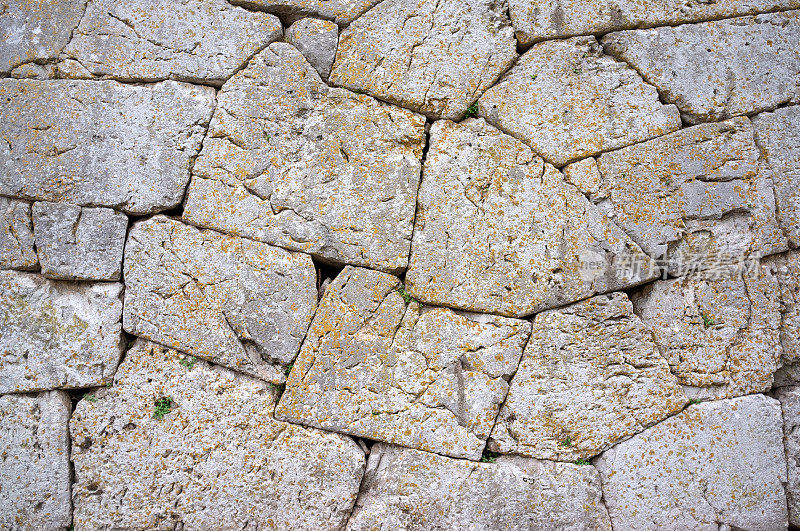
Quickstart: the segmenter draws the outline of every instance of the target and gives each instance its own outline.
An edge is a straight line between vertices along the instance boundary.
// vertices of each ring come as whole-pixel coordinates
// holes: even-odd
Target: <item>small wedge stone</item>
[[[610,53],[631,65],[650,83],[656,86],[666,101],[677,105],[686,121],[693,124],[716,121],[734,116],[769,110],[788,102],[800,102],[800,48],[796,45],[800,32],[800,11],[783,12],[671,27],[625,31],[606,35],[602,40],[604,48]]]
[[[291,24],[301,18],[310,16],[335,21],[339,26],[347,25],[382,0],[230,0],[232,4],[241,5],[253,10],[262,10],[278,15]]]
[[[784,444],[786,453],[788,480],[786,486],[789,517],[789,524],[793,526],[800,526],[800,387],[787,387],[777,391],[776,396],[781,403],[784,422]]]
[[[176,352],[139,340],[127,354],[115,378],[115,385],[79,402],[71,420],[72,458],[75,468],[74,501],[74,524],[76,529],[209,529],[223,527],[242,529],[342,529],[354,504],[365,465],[364,454],[354,441],[342,436],[278,422],[272,416],[275,391],[265,382],[196,360],[187,359]]]
[[[458,313],[448,309],[425,307],[407,297],[398,278],[388,274],[347,266],[326,291],[300,354],[295,362],[284,393],[276,410],[276,418],[358,436],[385,441],[448,455],[478,460],[508,389],[507,380],[515,371],[530,330],[530,324],[520,320],[477,314]]]
[[[517,59],[515,40],[504,2],[481,0],[442,2],[434,0],[385,0],[349,26],[340,37],[337,58],[330,77],[333,84],[360,91],[435,118],[462,119],[472,103]]]
[[[536,153],[557,166],[588,156],[636,143],[680,129],[681,121],[677,107],[660,103],[656,88],[645,83],[636,71],[606,55],[594,37],[578,37],[572,39],[540,43],[532,47],[497,84],[490,88],[479,100],[479,114],[492,124],[527,143]]]
[[[122,353],[124,341],[121,328],[122,304],[122,285],[117,283],[82,284],[47,280],[39,275],[12,271],[0,271],[0,389],[0,393],[18,393],[63,388],[77,388],[103,385],[111,380]]]
[[[568,461],[595,456],[612,445],[681,410],[688,400],[657,348],[651,334],[633,312],[632,306],[625,293],[613,293],[592,298],[566,307],[537,314],[533,322],[533,331],[488,445],[495,452],[520,454],[543,459]]]
[[[286,41],[295,46],[304,56],[307,60],[317,71],[324,80],[328,79],[336,54],[338,42],[338,26],[333,22],[310,18],[304,18],[291,25],[286,32]]]
[[[784,455],[781,412],[779,402],[762,394],[690,406],[681,413],[610,449],[595,463],[602,478],[604,499],[615,529],[660,530],[692,530],[745,529],[756,531],[769,531],[787,528],[787,508],[783,485],[786,481],[786,460]]]
[[[38,266],[38,260],[34,246],[34,237],[31,216],[31,203],[0,197],[0,269],[9,269],[32,270]]]
[[[310,257],[258,242],[199,229],[161,215],[132,225],[125,250],[124,275],[126,286],[126,298],[123,324],[126,331],[251,375],[266,379],[278,384],[284,380],[284,368],[295,357],[314,313],[317,298],[315,269]]]

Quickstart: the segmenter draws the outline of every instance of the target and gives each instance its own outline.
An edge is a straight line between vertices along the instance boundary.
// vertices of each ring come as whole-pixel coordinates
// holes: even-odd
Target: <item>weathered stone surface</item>
[[[74,498],[74,524],[76,529],[205,529],[224,527],[242,529],[341,529],[354,503],[364,469],[364,455],[354,441],[342,436],[278,422],[273,419],[274,393],[267,383],[198,361],[187,361],[175,352],[139,340],[127,354],[115,378],[115,386],[96,392],[94,401],[81,400],[71,420],[75,473]],[[171,400],[155,414],[155,401]]]
[[[688,400],[653,341],[652,335],[634,313],[632,306],[624,292],[598,296],[560,309],[538,313],[533,323],[533,331],[490,440],[489,448],[504,453],[516,453],[544,459],[571,461],[596,455],[617,442],[681,410]]]
[[[232,4],[242,5],[252,9],[262,10],[279,15],[285,20],[292,22],[307,16],[311,16],[335,21],[339,25],[346,25],[382,0],[230,0]]]
[[[782,228],[793,247],[800,247],[800,106],[791,106],[760,114],[752,119],[757,143],[764,153],[767,161],[774,172],[774,185],[778,219]]]
[[[68,528],[71,524],[70,483],[70,448],[68,426],[71,409],[70,397],[64,392],[51,391],[34,396],[26,395],[9,395],[0,397],[0,483],[0,527],[9,530],[28,530],[35,531]]]
[[[366,93],[435,118],[461,119],[468,108],[516,59],[516,43],[504,3],[491,0],[444,2],[433,0],[385,0],[349,26],[340,37],[337,57],[331,76],[331,83]]]
[[[341,89],[329,89],[299,51],[287,43],[275,43],[256,57],[224,86],[218,97],[218,106],[196,165],[183,216],[193,223],[309,253],[328,261],[361,265],[392,272],[404,269],[407,265],[424,140],[424,117]]]
[[[789,380],[796,379],[796,384],[800,384],[800,251],[791,251],[784,254],[770,256],[764,260],[764,266],[777,281],[779,288],[777,296],[780,313],[780,340],[783,365],[787,366],[783,372]],[[796,368],[787,367],[797,364]],[[791,374],[795,374],[794,379]]]
[[[86,5],[87,0],[5,0],[0,11],[0,74],[7,74],[18,66],[35,61],[53,61],[69,41],[72,31],[77,27]]]
[[[580,37],[566,40],[540,43],[531,48],[508,73],[479,99],[479,114],[497,127],[529,144],[536,153],[557,166],[588,156],[636,143],[679,129],[681,125],[679,113],[675,106],[661,104],[656,89],[644,82],[636,71],[606,55],[594,37]]]
[[[702,0],[660,0],[656,2],[641,0],[605,0],[589,2],[578,0],[555,2],[540,0],[509,0],[510,14],[519,41],[524,46],[543,39],[568,37],[585,34],[594,34],[645,27],[673,25],[754,14],[784,9],[795,9],[800,7],[800,2],[796,0],[749,0],[745,2],[734,0],[719,0],[711,2]]]
[[[773,387],[777,388],[784,387],[795,386],[800,385],[800,363],[795,364],[785,365],[775,372]]]
[[[72,388],[102,385],[110,381],[121,356],[124,342],[121,331],[122,297],[122,285],[117,283],[79,284],[46,280],[39,275],[10,271],[0,271],[0,389],[0,393],[37,391],[58,388]]]
[[[633,66],[650,83],[656,86],[667,102],[674,103],[680,110],[685,121],[694,124],[772,109],[783,103],[800,101],[800,49],[797,44],[800,27],[800,11],[784,12],[672,27],[627,31],[606,35],[602,40],[605,50]]]
[[[190,162],[197,153],[212,112],[214,89],[169,81],[149,86],[124,85],[113,81],[45,81],[0,79],[0,135],[6,140],[0,144],[0,194],[38,200],[65,202],[86,206],[107,206],[138,214],[148,213],[176,206],[181,202],[189,175]]]
[[[611,524],[601,498],[601,486],[597,471],[592,467],[547,462],[512,456],[501,456],[493,463],[473,463],[380,443],[372,447],[362,490],[348,525],[349,531],[383,529],[484,529],[502,530],[519,529],[541,530],[550,529],[578,529],[611,530]]]
[[[778,390],[776,396],[781,402],[784,424],[784,444],[786,455],[788,480],[786,486],[789,523],[794,526],[800,526],[800,387],[789,387]]]
[[[73,205],[47,202],[36,202],[33,206],[33,221],[36,246],[42,273],[45,277],[59,279],[96,280],[120,280],[124,245],[128,220],[125,215],[108,208],[90,208]]]
[[[221,84],[243,66],[251,56],[282,36],[282,28],[278,17],[262,12],[251,12],[222,0],[137,0],[122,2],[115,0],[92,0],[64,52],[65,63],[58,68],[68,77],[110,77],[114,79],[140,81],[157,81],[169,79],[217,84]]]
[[[577,186],[651,256],[661,258],[670,275],[679,275],[694,269],[706,269],[782,251],[787,248],[787,242],[776,220],[772,172],[763,161],[754,140],[752,126],[747,118],[738,118],[725,122],[695,126],[640,144],[602,155],[597,161],[586,159],[565,168],[566,179]]]
[[[34,246],[34,238],[31,217],[31,205],[26,202],[0,197],[0,269],[19,269],[24,270],[35,269],[38,264],[38,260]]]
[[[406,304],[399,279],[391,275],[365,269],[346,267],[326,291],[276,411],[276,418],[443,454],[478,460],[509,387],[506,381],[515,371],[530,330],[530,324],[520,320],[422,306],[415,301]]]
[[[304,56],[307,60],[317,71],[323,79],[327,80],[336,55],[338,40],[338,26],[333,22],[310,18],[304,18],[291,25],[286,32],[286,41],[295,46]]]
[[[760,395],[733,399],[696,405],[607,451],[596,464],[602,478],[604,499],[615,528],[645,530],[696,530],[741,529],[768,531],[787,528],[786,500],[782,483],[786,482],[786,463],[783,451],[780,408],[777,401]]]
[[[598,294],[637,284],[656,276],[652,262],[619,228],[611,222],[574,187],[565,183],[560,172],[537,157],[521,142],[500,132],[480,119],[457,123],[442,121],[434,123],[420,192],[410,264],[406,279],[410,293],[421,302],[512,316],[523,316]]]
[[[632,296],[635,311],[653,332],[660,351],[691,398],[725,398],[766,391],[772,386],[773,376],[781,361],[779,291],[777,280],[767,269],[755,266],[741,271],[734,268],[718,275],[691,274],[681,278],[654,282]]]
[[[123,326],[129,333],[152,340],[246,373],[278,383],[284,380],[283,368],[295,357],[313,316],[317,298],[315,269],[310,257],[249,240],[198,229],[161,215],[132,225],[125,251],[124,274],[126,285],[126,297]]]

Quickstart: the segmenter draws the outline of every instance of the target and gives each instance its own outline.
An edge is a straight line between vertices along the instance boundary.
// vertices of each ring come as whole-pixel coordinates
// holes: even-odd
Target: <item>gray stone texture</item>
[[[38,259],[36,253],[31,215],[31,204],[23,201],[0,197],[0,269],[9,269],[32,270],[38,266]]]
[[[303,54],[306,59],[317,71],[324,80],[328,80],[336,54],[338,42],[338,26],[333,22],[310,18],[302,18],[288,28],[285,35],[286,41],[293,45]]]
[[[333,21],[342,26],[347,25],[382,0],[230,0],[232,4],[241,5],[253,10],[261,10],[278,15],[291,23],[304,17],[314,17]]]
[[[779,290],[776,295],[780,313],[780,340],[783,365],[787,366],[783,373],[791,378],[792,373],[800,375],[800,321],[800,251],[791,251],[783,254],[771,256],[764,260],[765,269],[777,280]],[[793,369],[789,367],[796,364],[799,366]],[[795,375],[796,384],[800,384]]]
[[[783,415],[784,427],[784,442],[787,464],[787,482],[786,486],[789,517],[789,523],[794,526],[800,526],[800,387],[786,387],[777,391],[776,397],[780,402]]]

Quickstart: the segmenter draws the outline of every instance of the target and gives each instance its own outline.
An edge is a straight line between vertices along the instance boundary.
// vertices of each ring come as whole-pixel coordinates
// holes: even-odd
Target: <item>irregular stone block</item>
[[[111,209],[103,208],[84,208],[74,205],[44,202],[38,202],[33,205],[33,220],[37,251],[43,275],[48,278],[86,280],[120,280],[124,244],[128,220],[126,216]]]
[[[791,251],[784,254],[770,256],[764,260],[764,266],[777,281],[779,288],[777,296],[780,313],[780,340],[783,364],[787,366],[798,364],[797,371],[800,370],[800,251]],[[784,372],[791,378],[789,373],[796,372],[796,369],[787,367]],[[800,384],[799,379],[796,384]]]
[[[12,395],[0,396],[0,483],[0,525],[3,529],[36,531],[46,529],[67,529],[72,523],[70,496],[70,446],[68,426],[71,409],[70,397],[64,392],[53,391],[34,395]]]
[[[560,166],[577,159],[643,141],[679,129],[681,125],[679,113],[674,106],[661,104],[656,89],[644,82],[634,70],[604,54],[594,37],[579,37],[567,40],[545,42],[534,46],[491,88],[479,99],[479,114],[492,124],[530,145],[536,153],[552,164]]]
[[[3,79],[0,83],[0,97],[4,101],[0,111],[0,135],[7,141],[0,144],[0,194],[29,199],[72,203],[85,206],[106,206],[137,214],[146,214],[180,205],[189,176],[189,165],[198,152],[214,103],[214,89],[169,81],[149,86],[124,85],[113,81],[46,81]]]
[[[432,304],[518,317],[579,300],[597,294],[635,285],[658,276],[653,263],[625,233],[611,222],[574,187],[564,182],[562,174],[533,154],[526,145],[488,125],[481,119],[456,123],[445,121],[436,122],[431,129],[431,140],[420,191],[410,263],[406,278],[409,292],[420,301]]]
[[[317,298],[315,269],[310,257],[249,240],[199,229],[162,216],[157,216],[132,225],[125,250],[124,275],[126,286],[126,298],[123,325],[126,331],[246,373],[278,383],[284,380],[283,368],[295,357],[313,316]]]
[[[793,526],[800,526],[800,387],[788,387],[777,390],[776,397],[780,400],[784,422],[784,443],[786,455],[788,480],[786,485],[789,520],[789,524]]]
[[[280,16],[291,23],[304,17],[311,16],[335,21],[340,26],[347,25],[382,0],[230,0],[232,4],[241,5],[251,9],[263,10]]]
[[[608,52],[630,64],[650,83],[656,86],[664,99],[679,108],[684,120],[692,124],[715,121],[738,115],[772,109],[781,104],[800,101],[800,49],[797,45],[797,37],[800,32],[800,10],[694,24],[610,33],[601,40]]]
[[[34,244],[34,237],[31,216],[31,205],[26,202],[0,197],[0,269],[18,269],[27,270],[34,269],[39,265]]]
[[[489,0],[472,0],[468,2],[441,2],[433,0],[385,0],[348,27],[340,37],[337,57],[330,79],[333,84],[364,92],[384,100],[423,113],[431,118],[462,119],[469,107],[517,58],[515,40],[505,4]]]
[[[114,528],[118,529],[207,529],[225,527],[244,529],[342,529],[353,506],[365,466],[365,456],[354,441],[342,436],[278,422],[272,416],[275,392],[264,382],[187,357],[143,341],[136,341],[118,370],[113,387],[96,392],[93,402],[85,399],[78,403],[70,424],[73,441],[72,458],[75,468],[74,501],[74,524],[76,529]]]
[[[5,0],[0,13],[0,74],[6,75],[18,66],[35,61],[45,61],[54,60],[69,41],[73,31],[78,25],[88,0]]]
[[[784,365],[775,373],[773,387],[776,388],[794,386],[800,385],[800,363],[796,364]]]
[[[781,355],[780,333],[779,290],[777,280],[764,268],[757,265],[748,269],[740,270],[733,268],[725,274],[713,275],[695,274],[676,279],[658,281],[647,286],[632,296],[635,311],[652,331],[661,352],[690,397],[719,399],[767,391],[772,387],[773,374],[780,365]]]
[[[756,531],[767,531],[787,528],[787,510],[783,484],[786,480],[786,462],[783,450],[780,407],[777,401],[762,395],[750,396],[696,405],[609,450],[595,463],[602,478],[604,499],[615,528],[644,530],[727,529],[746,529]]]
[[[0,393],[29,392],[59,388],[77,388],[103,385],[111,380],[122,353],[124,341],[121,328],[122,304],[122,285],[117,283],[84,284],[50,281],[38,275],[11,271],[0,271],[0,346]]]
[[[220,85],[244,65],[250,57],[282,36],[282,28],[278,17],[262,12],[252,12],[232,5],[224,0],[136,0],[124,2],[113,0],[94,0],[89,3],[85,14],[64,51],[65,63],[58,68],[66,77],[110,77],[115,79],[135,81],[158,81],[171,79]]]
[[[379,443],[372,447],[361,493],[348,526],[349,531],[381,529],[578,529],[611,530],[611,524],[603,502],[599,477],[594,467],[549,462],[512,456],[501,456],[493,463],[475,463]]]
[[[754,140],[752,126],[747,118],[737,118],[726,122],[698,125],[640,144],[602,155],[596,160],[586,159],[565,168],[566,179],[577,186],[630,236],[649,255],[662,259],[669,275],[681,275],[694,270],[710,269],[786,250],[787,242],[776,220],[772,173],[763,161]]]
[[[395,272],[407,266],[425,133],[423,116],[340,89],[329,89],[299,51],[287,43],[275,43],[256,57],[224,86],[218,97],[218,105],[200,156],[196,162],[183,216],[192,223],[309,253],[329,262],[347,263]]]
[[[594,456],[616,443],[681,410],[688,401],[665,359],[661,357],[651,334],[633,312],[632,305],[624,293],[613,293],[592,298],[566,307],[537,314],[533,322],[533,331],[521,363],[512,381],[508,396],[495,425],[489,445],[493,451],[520,454],[543,459],[569,461]]]
[[[800,247],[800,106],[791,106],[760,114],[752,119],[757,143],[765,155],[767,161],[774,172],[775,199],[777,203],[777,214],[780,225],[793,247]]]
[[[286,32],[286,41],[295,46],[304,56],[307,60],[317,71],[323,79],[327,80],[335,59],[338,42],[338,26],[333,22],[310,18],[304,18],[291,25]]]
[[[370,270],[346,267],[327,289],[287,383],[286,389],[276,410],[276,418],[453,456],[478,460],[508,389],[507,381],[515,371],[530,330],[530,324],[520,320],[477,314],[458,313],[448,309],[425,307],[407,298],[398,277]]]

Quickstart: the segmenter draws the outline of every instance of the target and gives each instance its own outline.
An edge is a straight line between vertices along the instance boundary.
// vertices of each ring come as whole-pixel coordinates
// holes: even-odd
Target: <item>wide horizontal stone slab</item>
[[[71,410],[70,397],[65,393],[58,390],[34,395],[12,395],[0,396],[0,454],[2,458],[0,469],[0,527],[11,530],[64,529],[70,527],[72,520],[71,509],[70,444],[68,426]]]
[[[59,388],[77,388],[103,385],[111,380],[122,353],[124,341],[121,328],[122,306],[122,285],[118,283],[103,283],[93,284],[52,281],[35,274],[12,271],[0,271],[0,321],[2,328],[0,335],[0,393],[29,392]]]
[[[418,202],[411,256],[406,280],[410,294],[422,302],[461,309],[519,317],[602,293],[638,284],[658,276],[653,263],[621,229],[611,222],[574,187],[565,182],[560,172],[534,155],[528,146],[488,125],[481,118],[459,123],[440,121],[433,125]]]
[[[334,21],[340,25],[346,25],[382,0],[230,0],[232,4],[241,5],[253,10],[263,10],[280,16],[291,23],[303,17],[309,16]]]
[[[787,387],[777,391],[776,396],[780,401],[784,422],[784,442],[786,455],[788,480],[786,485],[789,520],[790,525],[800,526],[800,387]]]
[[[251,375],[279,383],[284,380],[284,368],[296,355],[313,315],[317,300],[315,268],[309,256],[291,252],[262,243],[196,228],[161,215],[134,224],[130,230],[125,250],[124,272],[126,295],[123,324],[126,331]]]
[[[467,2],[440,2],[433,0],[385,0],[350,25],[340,36],[338,52],[330,79],[333,84],[366,93],[381,99],[422,113],[433,118],[461,119],[471,105],[517,58],[515,41],[505,5],[489,0],[474,0]]]
[[[297,49],[286,43],[275,43],[258,55],[220,90],[217,109],[195,165],[183,216],[192,223],[311,254],[329,262],[354,264],[392,272],[403,270],[407,265],[425,134],[423,116],[340,89],[330,89]]]
[[[665,359],[660,354],[650,332],[633,312],[632,305],[625,294],[619,293],[598,296],[563,308],[537,314],[533,322],[533,331],[492,434],[489,447],[496,452],[520,454],[543,459],[568,461],[595,456],[615,443],[680,411],[688,401]]]
[[[342,436],[278,422],[272,416],[276,392],[267,383],[195,360],[140,340],[127,354],[111,386],[78,403],[70,424],[75,480],[73,488],[74,524],[77,529],[115,528],[136,529],[209,529],[223,525],[243,529],[342,529],[356,499],[365,464],[364,454],[354,441]]]
[[[157,81],[172,79],[220,85],[244,65],[251,56],[282,36],[282,28],[278,17],[266,13],[248,11],[223,0],[137,0],[122,2],[111,0],[92,0],[63,53],[59,71],[67,77],[110,77],[114,79],[138,81]]]
[[[630,64],[650,83],[656,86],[665,101],[677,105],[685,121],[693,124],[718,120],[772,109],[781,104],[800,101],[800,49],[797,45],[797,37],[800,30],[800,11],[783,12],[701,23],[612,33],[602,39],[603,46],[608,52]]]
[[[786,480],[786,462],[783,450],[781,409],[778,401],[759,395],[696,405],[605,452],[596,464],[602,478],[604,498],[614,527],[618,529],[671,530],[695,529],[710,530],[725,528],[767,531],[787,528],[787,510],[783,484]]]
[[[0,97],[4,101],[0,111],[0,134],[6,141],[0,144],[0,164],[5,169],[0,175],[0,194],[20,198],[71,203],[84,206],[106,206],[137,214],[146,214],[180,205],[189,176],[190,163],[197,154],[214,105],[214,89],[169,81],[147,86],[124,85],[113,81],[22,80],[4,79],[0,81]]]
[[[28,270],[35,269],[38,265],[38,259],[36,253],[31,215],[31,203],[15,200],[0,196],[0,269],[13,269]]]
[[[501,456],[493,463],[477,463],[444,457],[410,449],[379,443],[372,447],[360,495],[347,529],[351,531],[369,530],[381,528],[402,529],[578,529],[611,530],[611,525],[603,501],[599,476],[593,467],[549,462],[510,456]]]
[[[626,146],[677,130],[682,126],[676,106],[662,104],[654,87],[646,83],[635,70],[605,54],[594,37],[578,37],[572,39],[544,42],[534,46],[493,86],[479,100],[479,114],[502,130],[527,143],[536,153],[557,166],[588,156]]]
[[[397,277],[366,269],[346,267],[326,290],[276,411],[277,418],[358,436],[385,441],[448,455],[478,460],[508,389],[507,381],[515,371],[531,327],[526,321],[486,315],[455,312],[450,309],[427,307],[409,299]]]

